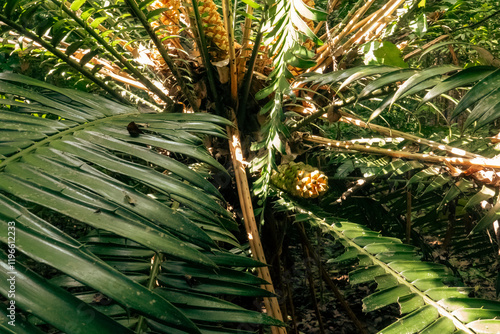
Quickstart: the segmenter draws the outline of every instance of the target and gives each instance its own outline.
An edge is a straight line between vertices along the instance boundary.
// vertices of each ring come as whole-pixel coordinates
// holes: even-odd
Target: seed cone
[[[297,163],[291,162],[291,163],[279,166],[278,171],[273,174],[271,178],[272,183],[279,188],[295,196],[306,198],[315,198],[324,194],[328,189],[328,178],[320,171],[314,167],[301,162]]]
[[[152,11],[160,8],[164,8],[168,10],[161,13],[160,17],[159,22],[153,22],[153,27],[156,28],[160,26],[160,23],[165,26],[162,30],[166,33],[160,37],[178,35],[179,31],[179,23],[180,11],[181,0],[156,0],[150,5],[149,10]]]
[[[203,2],[199,2],[199,11],[204,27],[206,37],[216,46],[218,50],[211,50],[211,53],[214,58],[213,61],[225,60],[228,56],[228,49],[229,47],[227,34],[221,16],[217,10],[217,7],[213,0],[203,0]]]

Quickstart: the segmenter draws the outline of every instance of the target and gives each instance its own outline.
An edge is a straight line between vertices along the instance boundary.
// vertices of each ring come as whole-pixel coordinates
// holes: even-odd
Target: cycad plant
[[[398,52],[394,62],[394,44],[385,41],[373,54],[386,56],[381,66],[351,66],[359,48],[391,36],[422,1],[331,1],[327,4],[296,0],[215,2],[147,1],[1,1],[2,48],[23,65],[38,64],[42,70],[28,69],[40,79],[53,81],[63,88],[11,72],[8,64],[0,76],[1,110],[0,139],[0,215],[4,231],[15,225],[17,326],[26,332],[107,333],[123,332],[196,333],[240,333],[267,325],[274,334],[285,331],[261,243],[246,173],[247,135],[258,137],[250,149],[256,152],[250,170],[256,178],[252,185],[262,224],[266,224],[269,196],[285,198],[284,208],[296,210],[295,199],[276,191],[275,186],[300,196],[307,206],[312,226],[322,219],[331,225],[331,214],[369,224],[359,211],[337,205],[364,186],[374,200],[385,199],[382,207],[395,217],[406,214],[406,227],[389,220],[381,222],[388,232],[408,241],[418,241],[418,221],[430,231],[443,230],[424,218],[466,196],[471,197],[465,208],[484,218],[469,230],[482,233],[495,221],[498,204],[492,200],[496,191],[483,181],[499,164],[458,147],[372,124],[389,108],[405,110],[401,99],[416,98],[418,106],[438,108],[431,102],[454,88],[475,84],[451,116],[457,116],[475,105],[464,126],[484,126],[497,118],[497,70],[489,67],[462,70],[455,65],[419,70],[394,66],[406,66]],[[451,276],[440,266],[426,286],[415,283],[424,276],[405,276],[404,268],[387,260],[391,255],[411,266],[421,266],[414,248],[369,230],[373,226],[332,225],[325,231],[336,236],[347,248],[347,254],[336,263],[360,255],[361,266],[370,266],[380,289],[389,289],[366,298],[366,311],[411,299],[405,310],[431,316],[419,328],[400,320],[391,332],[419,332],[441,315],[438,327],[468,332],[499,328],[497,319],[476,323],[473,318],[495,319],[499,308],[494,302],[484,304],[468,298],[458,305],[472,309],[463,320],[441,304],[466,290],[452,288],[432,297],[425,288],[441,289]],[[206,137],[228,139],[243,220],[253,259],[232,232],[238,231],[227,201],[206,178],[226,170],[202,146]],[[422,145],[410,153],[399,139],[378,138],[357,142],[333,141],[329,123],[377,130],[385,137],[400,138]],[[242,297],[263,298],[267,316],[235,305]],[[3,255],[1,294],[10,299],[7,280],[12,264],[7,252]],[[406,204],[415,193],[423,201],[432,194],[441,200],[415,209]],[[363,181],[342,195],[335,184],[353,177]],[[292,148],[313,142],[331,147],[314,152]],[[405,188],[395,187],[391,178],[406,174]],[[488,199],[493,206],[485,216],[477,204]],[[326,170],[290,160],[305,160],[315,166],[329,158]],[[351,277],[354,282],[365,282],[368,274],[362,270]],[[389,244],[386,251],[369,248],[380,241]],[[1,324],[4,331],[14,331],[7,316]],[[449,156],[432,156],[426,149],[445,151]],[[1,241],[9,247],[9,235],[1,233]],[[327,126],[320,118],[327,113]],[[464,171],[462,165],[477,168]],[[435,193],[445,187],[445,195]]]

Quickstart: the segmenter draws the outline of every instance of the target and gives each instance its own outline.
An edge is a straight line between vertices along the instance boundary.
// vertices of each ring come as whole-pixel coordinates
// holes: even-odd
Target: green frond
[[[403,244],[399,239],[386,237],[381,233],[372,231],[365,226],[327,217],[321,210],[310,205],[305,207],[287,200],[280,200],[275,203],[279,208],[296,212],[297,218],[321,227],[324,233],[332,234],[346,249],[346,253],[328,262],[339,263],[359,258],[360,263],[359,268],[349,272],[350,284],[377,283],[376,291],[363,299],[363,312],[370,312],[397,303],[403,317],[378,333],[431,333],[440,332],[453,333],[458,330],[464,333],[494,333],[500,330],[500,323],[497,319],[500,315],[500,303],[492,301],[470,297],[471,288],[466,288],[448,267],[443,264],[430,263],[420,260],[419,250],[413,246]]]
[[[365,99],[376,101],[373,97],[384,97],[382,101],[378,103],[367,120],[371,121],[386,111],[392,108],[395,103],[404,103],[406,98],[411,97],[417,101],[420,109],[424,104],[432,105],[430,101],[440,96],[447,97],[446,93],[453,90],[469,86],[470,90],[458,103],[451,114],[454,119],[466,110],[471,108],[464,125],[464,129],[473,128],[479,128],[491,123],[500,117],[497,110],[499,96],[498,84],[499,70],[490,66],[479,66],[463,69],[450,65],[445,65],[421,70],[413,69],[400,69],[388,66],[367,65],[354,67],[349,69],[322,74],[316,73],[304,76],[302,82],[314,85],[329,85],[337,91],[350,87],[356,94],[343,97],[343,105],[351,104]],[[362,80],[371,80],[365,84]]]
[[[201,138],[207,134],[225,138],[225,134],[221,126],[230,124],[226,119],[206,114],[176,114],[154,113],[130,106],[120,104],[99,96],[57,87],[16,74],[2,73],[0,77],[0,92],[3,98],[0,113],[0,224],[5,231],[15,224],[15,264],[3,252],[0,291],[6,298],[9,293],[8,272],[16,271],[16,307],[31,314],[26,326],[47,324],[67,333],[129,333],[135,326],[152,328],[163,333],[201,333],[204,327],[224,325],[230,332],[234,323],[245,322],[261,325],[281,325],[277,320],[218,299],[219,295],[254,296],[269,296],[268,292],[260,288],[262,281],[241,269],[263,265],[254,260],[227,251],[222,245],[241,246],[226,226],[232,228],[231,215],[222,205],[221,196],[215,187],[196,171],[188,167],[187,162],[200,161],[214,169],[225,170],[201,145]],[[59,274],[50,281],[29,269],[33,262],[46,264]],[[81,224],[91,233],[77,240],[65,231],[72,229],[69,225]],[[223,316],[224,310],[234,313],[229,324]],[[0,241],[6,245],[10,243],[7,234],[1,234]],[[109,305],[95,300],[97,295],[109,301]],[[59,228],[50,223],[58,216]],[[160,282],[161,289],[152,289]],[[3,321],[2,329],[10,326]],[[131,121],[138,129],[131,129]],[[185,300],[193,306],[186,307]]]

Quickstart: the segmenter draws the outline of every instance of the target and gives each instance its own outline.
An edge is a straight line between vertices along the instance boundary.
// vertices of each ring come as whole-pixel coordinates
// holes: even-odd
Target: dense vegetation
[[[499,2],[490,0],[458,1],[407,0],[239,1],[119,0],[32,1],[2,0],[0,14],[0,216],[2,251],[0,255],[1,332],[11,333],[318,333],[500,333],[499,215],[500,155],[500,45]]]

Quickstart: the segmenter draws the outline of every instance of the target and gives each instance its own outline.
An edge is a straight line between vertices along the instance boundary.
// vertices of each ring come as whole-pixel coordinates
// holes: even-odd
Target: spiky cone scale
[[[217,7],[213,0],[204,0],[198,2],[198,8],[204,29],[204,32],[207,39],[211,46],[209,51],[212,57],[212,61],[215,62],[227,59],[228,55],[229,45],[227,32],[224,26],[222,18],[217,9]],[[192,13],[192,7],[187,9]]]
[[[151,11],[162,8],[165,8],[166,10],[160,14],[159,20],[152,23],[153,28],[157,28],[161,25],[165,26],[160,30],[165,33],[160,36],[161,39],[168,36],[178,35],[179,31],[179,24],[181,0],[156,0],[149,6],[149,10]],[[169,39],[165,39],[164,43],[169,41]]]
[[[328,188],[328,177],[316,168],[301,162],[297,163],[291,162],[291,163],[282,165],[278,167],[278,171],[273,174],[270,181],[277,187],[289,193],[294,196],[305,198],[316,198],[327,192]]]
[[[150,12],[162,8],[167,9],[161,13],[158,20],[151,23],[151,25],[155,31],[158,31],[158,37],[167,48],[172,51],[177,49],[179,47],[179,43],[176,38],[166,38],[179,35],[180,27],[179,23],[180,17],[181,0],[155,0],[149,5],[148,9]],[[164,60],[156,49],[155,49],[150,52],[150,58],[157,67],[163,70],[169,71]]]

